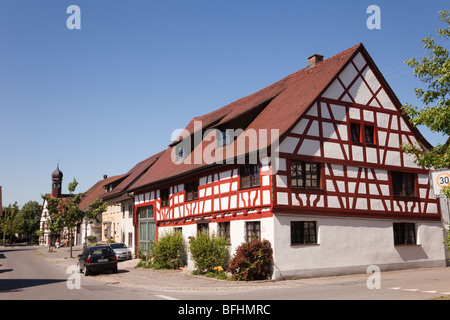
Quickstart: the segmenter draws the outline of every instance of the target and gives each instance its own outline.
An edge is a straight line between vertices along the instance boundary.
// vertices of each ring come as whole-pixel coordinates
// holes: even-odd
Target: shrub
[[[146,259],[152,268],[159,269],[177,269],[183,266],[186,256],[185,246],[183,237],[181,233],[176,231],[172,231],[164,234],[160,236],[157,242],[152,242],[150,246],[150,259]]]
[[[196,268],[201,273],[212,272],[215,266],[226,266],[229,259],[229,247],[228,240],[224,237],[217,237],[213,234],[211,237],[208,233],[199,232],[196,237],[191,238],[189,249]]]
[[[257,280],[265,280],[270,278],[273,259],[273,252],[269,240],[262,240],[256,239],[252,241],[243,243],[236,249],[236,252],[231,261],[228,271],[232,273],[233,280],[242,280],[246,281]]]
[[[228,280],[228,278],[225,272],[218,272],[215,274],[215,278],[217,279],[224,280]]]
[[[96,240],[96,236],[91,235],[86,237],[88,243],[87,244],[88,248],[89,246],[93,246]]]
[[[87,241],[92,243],[95,242],[96,238],[96,236],[92,235],[91,235],[87,236],[86,239],[89,240]]]

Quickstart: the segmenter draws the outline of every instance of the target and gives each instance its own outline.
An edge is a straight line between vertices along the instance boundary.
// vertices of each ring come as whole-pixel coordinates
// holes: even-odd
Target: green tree
[[[69,236],[70,256],[72,259],[72,238],[74,230],[77,224],[81,223],[86,216],[90,220],[98,220],[99,215],[105,211],[107,204],[97,199],[94,203],[93,202],[85,212],[79,208],[80,201],[85,197],[85,193],[74,194],[78,183],[75,178],[68,186],[69,196],[64,198],[54,198],[50,196],[42,196],[43,199],[47,200],[47,207],[49,215],[47,222],[51,234],[60,232],[66,228],[67,228]]]
[[[19,233],[23,234],[28,240],[39,228],[39,224],[41,211],[41,206],[38,202],[34,201],[30,201],[25,203],[16,217],[17,222],[17,226],[19,230],[18,234]]]
[[[441,29],[437,28],[437,40],[430,36],[422,39],[425,48],[428,52],[428,56],[422,57],[420,60],[412,59],[405,62],[414,69],[414,73],[423,83],[427,85],[427,89],[415,88],[416,95],[424,105],[421,109],[406,103],[403,107],[404,111],[410,118],[413,125],[425,125],[433,132],[439,133],[447,138],[446,143],[442,145],[440,144],[428,150],[424,150],[418,145],[404,145],[403,150],[408,153],[415,155],[417,164],[430,169],[445,168],[450,168],[450,63],[448,47],[448,40],[450,36],[450,11],[440,11],[440,21],[446,24],[446,28]],[[446,186],[442,190],[446,197],[450,197],[450,187]],[[450,231],[446,240],[447,250],[450,250]]]
[[[428,56],[421,57],[419,60],[415,59],[407,60],[406,64],[414,69],[414,73],[423,83],[427,85],[427,89],[419,88],[414,89],[416,95],[422,102],[424,106],[419,108],[410,104],[404,104],[403,109],[410,118],[413,125],[425,125],[433,132],[439,133],[448,138],[444,145],[439,144],[430,150],[424,150],[418,145],[404,145],[403,148],[405,152],[416,155],[416,164],[428,168],[443,168],[450,167],[450,121],[450,65],[449,52],[446,48],[450,34],[450,11],[440,11],[440,21],[446,24],[446,28],[441,29],[437,29],[437,40],[430,36],[422,39],[424,46],[428,53]],[[448,197],[450,194],[450,188],[445,192]]]
[[[5,240],[10,243],[14,240],[15,234],[20,232],[20,229],[16,218],[18,215],[20,211],[20,209],[16,201],[15,203],[11,205],[10,203],[8,207],[3,207],[3,210],[4,216],[0,224],[2,232],[4,235]]]

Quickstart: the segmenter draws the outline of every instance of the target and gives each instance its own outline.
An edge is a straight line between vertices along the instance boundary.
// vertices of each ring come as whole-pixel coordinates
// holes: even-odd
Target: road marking
[[[169,296],[163,295],[154,295],[157,297],[167,300],[180,300]]]
[[[450,295],[450,292],[440,292],[433,290],[426,291],[424,290],[419,292],[426,293],[434,294],[438,293],[442,295]],[[412,292],[416,292],[420,290],[418,289],[403,289],[400,287],[392,287],[387,289],[394,290],[402,290]]]
[[[402,289],[405,291],[415,292],[419,290],[417,289]]]

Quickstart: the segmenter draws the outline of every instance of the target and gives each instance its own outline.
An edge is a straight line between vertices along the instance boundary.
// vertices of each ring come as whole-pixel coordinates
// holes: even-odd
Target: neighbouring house
[[[78,232],[77,237],[78,240],[77,245],[88,243],[87,238],[89,236],[95,237],[94,243],[102,241],[102,215],[99,215],[98,222],[96,220],[90,221],[86,218],[84,220],[77,229]],[[84,197],[80,203],[79,208],[84,211],[90,208],[91,204],[102,196],[105,192],[105,186],[115,181],[118,177],[110,177],[104,176],[102,180],[100,180],[95,184],[86,192]]]
[[[134,207],[133,195],[128,194],[127,190],[157,161],[162,152],[160,152],[136,164],[126,175],[127,176],[112,188],[107,185],[106,194],[105,192],[99,197],[104,201],[108,202],[108,209],[111,212],[116,212],[116,219],[113,223],[113,227],[116,230],[114,240],[117,242],[121,242],[126,244],[134,254],[135,252],[135,232]],[[117,212],[119,212],[119,219],[117,219]]]
[[[105,200],[100,195],[100,199],[107,202],[107,207],[106,211],[102,215],[102,235],[101,242],[120,242],[121,238],[120,237],[121,208],[120,203],[115,202],[112,200]],[[129,174],[122,174],[110,178],[107,184],[104,184],[103,194],[110,192],[124,180]]]

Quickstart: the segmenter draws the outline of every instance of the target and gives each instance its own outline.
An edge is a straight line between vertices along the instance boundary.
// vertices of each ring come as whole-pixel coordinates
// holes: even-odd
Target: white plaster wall
[[[133,220],[132,218],[128,218],[128,213],[126,213],[126,217],[121,219],[121,236],[120,234],[121,238],[123,233],[125,239],[121,239],[123,243],[124,243],[129,247],[133,254],[135,253],[135,240],[134,242],[135,236],[134,231]],[[133,235],[133,239],[132,244],[128,244],[128,233],[132,233]]]
[[[409,268],[445,266],[445,249],[443,243],[442,223],[436,222],[410,221],[415,223],[416,231],[417,245],[411,246],[394,246],[393,231],[393,220],[385,220],[319,217],[282,214],[276,214],[274,218],[274,254],[275,264],[273,277],[277,279],[297,277],[304,277],[358,273],[365,273],[368,265],[377,265],[383,270],[391,270]],[[290,221],[316,221],[318,243],[313,245],[290,245]]]

